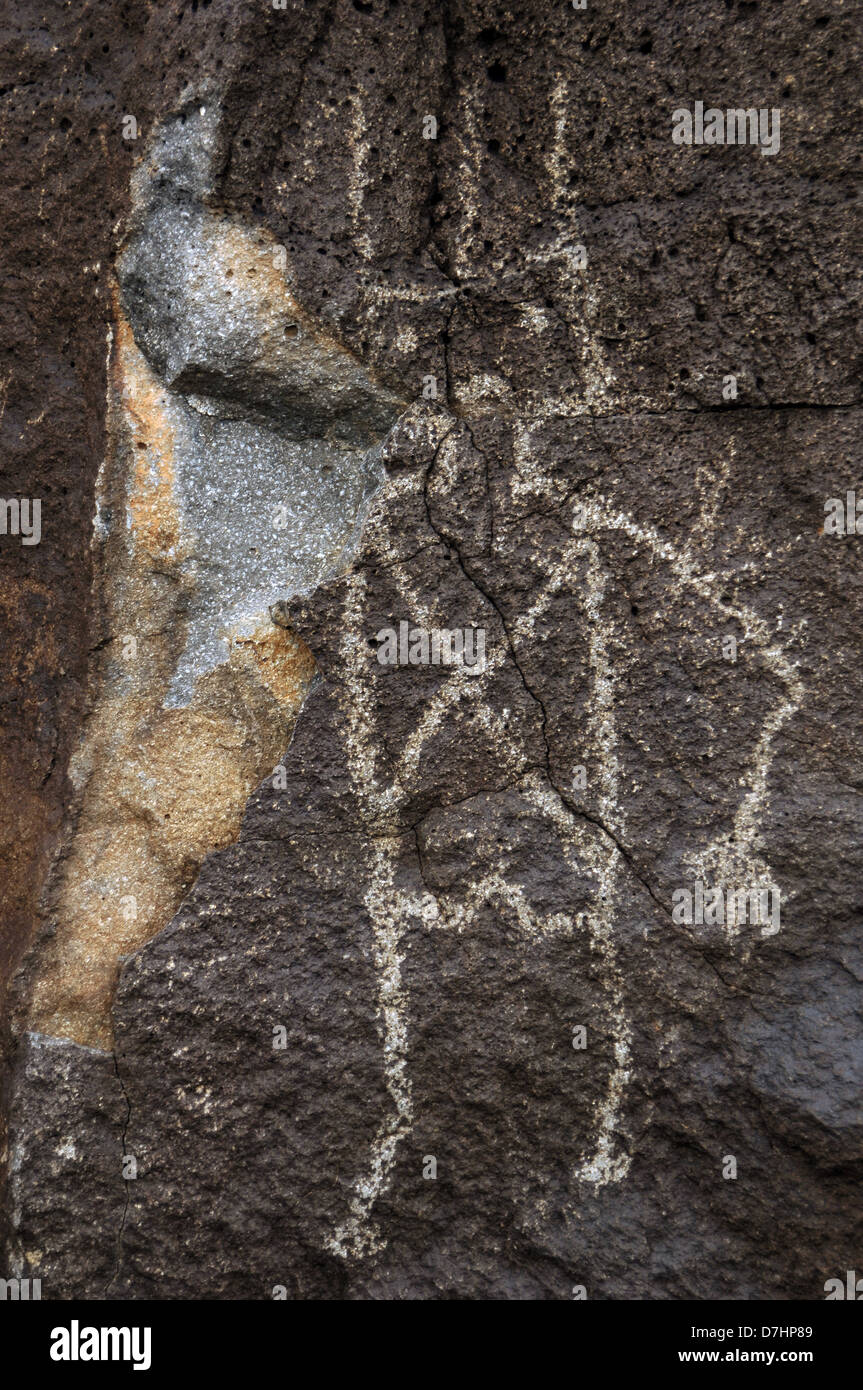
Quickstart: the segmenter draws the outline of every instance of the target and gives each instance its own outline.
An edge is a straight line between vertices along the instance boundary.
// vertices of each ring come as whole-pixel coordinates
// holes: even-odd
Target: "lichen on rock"
[[[273,239],[229,219],[205,205],[217,113],[193,106],[164,123],[136,175],[129,239],[119,263],[109,355],[110,454],[100,475],[94,538],[102,632],[93,708],[71,770],[80,797],[71,841],[59,869],[53,932],[35,968],[29,1028],[106,1049],[111,1046],[110,1008],[119,963],[169,922],[207,854],[235,840],[248,797],[287,745],[294,720],[314,678],[314,660],[301,639],[273,621],[271,610],[345,565],[382,472],[375,446],[403,408],[397,396],[375,383],[350,354],[315,329],[290,294]]]

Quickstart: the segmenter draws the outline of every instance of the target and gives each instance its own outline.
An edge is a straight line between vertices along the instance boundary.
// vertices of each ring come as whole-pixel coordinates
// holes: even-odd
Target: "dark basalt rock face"
[[[118,5],[48,24],[25,4],[4,37],[9,274],[21,293],[6,311],[5,495],[43,498],[41,544],[1,536],[8,778],[3,820],[12,894],[5,938],[6,1271],[42,1280],[43,1298],[823,1298],[825,1281],[859,1265],[861,1006],[860,536],[824,533],[825,501],[862,488],[853,260],[857,58],[846,8],[704,4],[561,7],[394,3],[186,7],[172,0],[145,13]],[[206,377],[171,367],[159,345],[197,311],[176,236],[135,241],[134,178],[159,188],[161,135],[205,108],[213,134],[212,185],[188,191],[194,225],[253,228],[282,252],[286,287],[335,382],[343,360],[376,391],[374,491],[350,549],[319,585],[283,593],[276,617],[309,647],[319,670],[281,762],[248,800],[237,842],[208,856],[176,916],[120,965],[110,1051],[29,1027],[78,814],[65,770],[99,698],[89,555],[97,466],[112,446],[104,347],[118,267],[138,350],[157,377],[239,431],[325,432],[332,387],[273,373],[244,327],[228,372],[210,333]],[[672,111],[694,105],[780,109],[781,148],[674,144]],[[686,921],[677,905],[693,886],[778,893],[782,920]],[[476,666],[433,663],[430,634],[483,634]],[[168,326],[158,307],[174,282],[188,295]]]

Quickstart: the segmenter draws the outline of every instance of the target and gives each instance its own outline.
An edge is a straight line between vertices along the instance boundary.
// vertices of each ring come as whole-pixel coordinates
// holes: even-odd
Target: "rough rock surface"
[[[43,498],[43,541],[30,549],[3,535],[7,788],[3,823],[12,895],[0,960],[10,975],[6,1066],[8,1270],[42,1279],[43,1297],[218,1298],[813,1298],[860,1259],[861,1043],[860,537],[824,534],[824,504],[861,481],[854,178],[860,155],[853,15],[845,4],[517,5],[342,0],[285,6],[168,2],[147,9],[114,3],[47,21],[24,3],[3,36],[9,271],[21,294],[8,315],[4,495]],[[156,546],[142,570],[117,514],[104,518],[105,473],[133,489],[136,439],[120,407],[142,398],[104,351],[108,328],[176,429],[170,474],[141,475],[196,537],[197,551]],[[111,930],[97,989],[60,1008],[72,938],[86,977],[115,889],[80,849],[116,807],[136,846],[124,861],[163,874],[137,938]],[[781,109],[781,149],[673,144],[671,112],[695,103]],[[780,893],[782,922],[681,922],[674,895],[695,884]],[[232,664],[238,640],[269,611],[268,640],[312,652],[285,698]],[[478,664],[382,663],[386,630],[483,632]],[[112,654],[135,607],[162,644],[131,676],[132,714]],[[267,286],[221,300],[229,277],[266,263]],[[291,478],[288,538],[265,531]],[[216,714],[243,730],[242,755],[226,753]],[[260,563],[249,565],[243,527],[267,536]],[[212,741],[176,730],[201,706]],[[198,833],[165,830],[169,802]],[[229,833],[207,816],[224,793]],[[168,747],[156,774],[141,749]]]

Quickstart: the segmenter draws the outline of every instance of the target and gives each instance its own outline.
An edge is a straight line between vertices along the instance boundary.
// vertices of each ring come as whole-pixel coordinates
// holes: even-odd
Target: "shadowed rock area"
[[[823,1299],[825,1281],[859,1265],[861,1144],[861,591],[859,537],[824,531],[826,499],[861,495],[855,93],[859,60],[848,10],[727,3],[562,7],[397,3],[186,7],[174,0],[138,14],[109,4],[91,24],[59,26],[49,55],[26,4],[4,38],[10,161],[56,272],[36,263],[13,206],[5,252],[20,290],[5,383],[6,496],[42,497],[42,543],[1,536],[7,649],[5,837],[12,895],[5,939],[5,1268],[41,1281],[43,1298],[208,1299]],[[674,144],[672,112],[694,104],[781,109],[781,146]],[[440,632],[484,635],[480,667],[428,659]],[[694,886],[715,896],[713,912],[680,912]],[[384,660],[383,633],[409,632],[396,661]],[[41,154],[40,186],[20,143],[26,134]],[[748,917],[714,909],[732,894],[751,904]],[[61,288],[52,315],[43,303],[49,273]]]

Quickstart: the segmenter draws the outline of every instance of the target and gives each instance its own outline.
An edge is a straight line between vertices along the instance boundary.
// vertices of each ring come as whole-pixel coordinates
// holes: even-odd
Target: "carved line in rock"
[[[522,783],[525,793],[556,830],[565,856],[574,864],[591,862],[598,888],[593,910],[575,920],[563,913],[547,921],[531,909],[520,886],[493,868],[462,902],[442,896],[406,894],[395,888],[396,840],[370,839],[374,847],[365,902],[372,920],[385,1079],[392,1109],[382,1117],[363,1173],[356,1181],[348,1217],[326,1241],[327,1248],[346,1260],[380,1253],[387,1241],[371,1217],[376,1202],[392,1182],[399,1144],[413,1128],[413,1104],[409,1072],[408,999],[401,972],[405,938],[413,919],[448,930],[468,930],[481,904],[494,900],[515,916],[525,938],[552,931],[571,935],[584,926],[603,960],[609,993],[609,1018],[614,1040],[614,1060],[603,1099],[595,1109],[593,1141],[574,1165],[574,1178],[597,1187],[626,1178],[632,1155],[620,1147],[620,1129],[626,1090],[632,1078],[631,1053],[632,1030],[625,1003],[625,983],[618,964],[613,932],[624,860],[615,840],[626,837],[614,712],[616,679],[606,640],[613,622],[603,611],[607,577],[599,541],[603,532],[622,531],[667,566],[684,587],[703,595],[724,619],[735,619],[787,690],[787,698],[769,712],[759,729],[732,831],[689,856],[693,870],[727,886],[773,884],[773,875],[759,853],[759,821],[766,805],[768,776],[777,733],[800,706],[804,691],[796,668],[765,622],[750,607],[719,598],[731,575],[704,572],[697,564],[692,538],[682,552],[601,496],[582,505],[579,527],[530,609],[513,624],[513,642],[523,642],[556,592],[567,589],[581,605],[587,624],[593,691],[584,745],[601,769],[600,811],[611,832],[591,842],[583,825],[544,777],[532,772]],[[483,699],[483,688],[505,657],[502,649],[488,655],[482,675],[455,671],[429,701],[418,726],[407,739],[391,781],[382,785],[378,772],[381,750],[370,689],[362,674],[368,659],[365,578],[356,573],[349,575],[341,650],[345,674],[342,702],[344,752],[358,804],[370,829],[402,805],[423,746],[456,704],[468,698],[479,702],[480,717],[518,762],[510,731]],[[509,481],[515,499],[526,491],[553,493],[552,480],[534,456],[528,481],[517,472]],[[410,476],[388,480],[377,501],[382,512],[396,494],[423,486],[420,479]],[[718,487],[729,471],[727,462],[701,509],[698,531],[715,523]],[[432,627],[433,619],[422,597],[399,580],[404,597],[419,620]],[[586,589],[582,594],[575,566],[583,562]],[[446,473],[448,438],[439,452]]]

